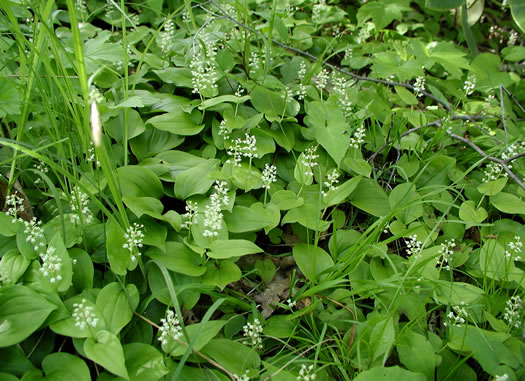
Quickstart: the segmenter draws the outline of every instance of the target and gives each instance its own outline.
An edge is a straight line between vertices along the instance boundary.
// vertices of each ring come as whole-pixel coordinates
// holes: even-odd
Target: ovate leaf
[[[412,372],[408,370],[402,368],[398,366],[390,367],[383,367],[379,366],[365,371],[359,374],[353,381],[390,381],[394,380],[413,381],[425,381],[427,380],[424,374]]]
[[[42,296],[26,286],[19,285],[8,286],[0,287],[0,347],[7,347],[21,342],[38,329],[52,311],[56,309],[55,305],[50,303]]]
[[[207,254],[209,257],[217,259],[224,259],[262,252],[264,251],[252,242],[246,240],[238,239],[235,240],[216,240],[212,241],[211,245],[210,250]]]
[[[115,335],[107,331],[102,330],[96,334],[95,339],[89,338],[85,340],[83,348],[87,357],[102,366],[107,370],[117,375],[126,379],[129,379],[128,373],[125,364],[123,349],[119,340]]]
[[[306,125],[313,130],[317,141],[325,149],[335,162],[339,165],[349,146],[349,139],[348,135],[343,133],[348,129],[343,113],[337,105],[329,103],[312,102],[307,105],[307,115],[304,119]]]
[[[525,214],[525,202],[513,194],[505,192],[500,192],[490,198],[491,203],[499,210],[502,212],[512,214]]]
[[[319,247],[303,243],[297,243],[293,249],[293,257],[298,267],[309,280],[316,280],[320,274],[320,273],[334,265],[333,259],[326,251]]]

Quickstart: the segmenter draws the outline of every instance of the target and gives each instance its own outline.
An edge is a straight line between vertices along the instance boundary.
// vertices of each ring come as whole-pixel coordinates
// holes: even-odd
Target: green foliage
[[[525,378],[524,308],[525,123],[523,78],[525,7],[517,0],[500,3],[475,0],[264,1],[234,2],[64,0],[26,1],[0,0],[0,379],[13,380],[69,379],[184,380],[476,380],[516,380]]]

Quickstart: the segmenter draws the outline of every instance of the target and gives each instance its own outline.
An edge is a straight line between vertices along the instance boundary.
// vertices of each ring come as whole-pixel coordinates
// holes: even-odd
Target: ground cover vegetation
[[[525,376],[524,305],[525,125],[524,47],[525,7],[523,1],[407,0],[344,1],[276,0],[167,1],[163,0],[0,0],[0,207],[0,379],[5,380],[361,380],[524,380]]]

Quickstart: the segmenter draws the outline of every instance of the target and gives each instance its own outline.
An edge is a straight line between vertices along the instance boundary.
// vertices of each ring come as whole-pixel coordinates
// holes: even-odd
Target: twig
[[[467,144],[473,148],[485,158],[500,164],[507,174],[521,186],[525,191],[525,185],[510,169],[507,161],[488,155],[484,151],[471,141],[447,131],[446,133],[453,138]],[[415,91],[415,87],[409,84],[365,77],[352,73],[328,62],[322,61],[322,65],[326,66],[335,71],[339,72],[359,81],[365,81],[382,84],[390,86],[399,86]],[[484,116],[474,115],[459,115],[455,113],[445,118],[440,119],[422,126],[411,129],[400,135],[402,137],[426,127],[440,127],[445,120],[463,120],[474,121],[484,119]],[[258,31],[244,24],[227,14],[215,0],[209,0],[224,16],[221,16],[202,6],[201,7],[204,11],[219,18],[224,18],[254,34],[261,35]],[[316,62],[321,59],[306,51],[284,44],[272,38],[271,43],[309,58]],[[448,113],[452,113],[452,106],[446,101],[444,101],[425,91],[419,91],[424,95],[429,98],[442,105]],[[500,85],[500,102],[503,103],[503,90],[508,93],[524,113],[525,110],[513,95],[507,89]],[[393,139],[390,140],[369,158],[367,162],[372,162],[375,158],[381,152],[392,143]],[[505,144],[507,149],[508,143],[508,139],[505,119],[503,113],[503,104],[501,109],[505,132]]]
[[[355,74],[323,60],[322,65],[329,67],[333,70],[346,75],[358,81],[365,81],[382,84],[390,86],[398,86],[406,88],[415,92],[415,88],[413,85],[385,80],[366,77]],[[301,55],[307,57],[316,62],[320,60],[319,58],[306,51],[284,44],[277,40],[273,39],[270,41],[276,45],[281,47],[287,50],[292,51]],[[210,3],[214,4],[224,16],[227,19],[233,23],[255,34],[260,35],[260,32],[238,21],[226,13],[215,0],[210,0]],[[425,91],[420,91],[420,93],[440,104],[444,107],[447,112],[451,112],[452,108],[449,103]],[[455,116],[459,119],[477,120],[481,117],[469,116]],[[208,13],[217,17],[222,17],[202,6],[201,9]]]
[[[505,117],[504,106],[503,87],[501,83],[499,87],[500,91],[500,108],[501,118],[503,125],[505,137],[505,149],[508,149],[508,134],[506,121]]]
[[[236,380],[235,376],[218,363],[213,360],[200,352],[194,349],[192,349],[193,353],[198,356],[225,373],[229,376],[231,380]],[[155,323],[146,317],[136,312],[134,312],[136,316],[137,316],[149,324],[158,329],[160,329],[160,327]],[[189,344],[186,343],[179,339],[175,339],[175,341],[187,347]]]
[[[455,134],[446,132],[447,134],[455,139],[463,142],[468,145],[472,148],[482,156],[488,160],[498,163],[505,171],[508,175],[510,177],[525,191],[525,185],[517,175],[516,176],[509,167],[507,161],[492,156],[487,154],[483,150],[470,140]]]

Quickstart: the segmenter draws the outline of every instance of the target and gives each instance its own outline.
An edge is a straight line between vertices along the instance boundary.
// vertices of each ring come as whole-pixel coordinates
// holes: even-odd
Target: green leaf
[[[146,197],[124,196],[122,199],[126,206],[139,218],[145,214],[158,219],[162,218],[161,215],[164,207],[162,203],[159,199],[151,197]]]
[[[204,127],[204,125],[200,125],[195,122],[199,118],[180,110],[178,110],[156,116],[148,120],[146,123],[150,124],[160,130],[183,136],[191,136],[200,133]],[[197,113],[194,109],[193,115]]]
[[[150,197],[159,199],[165,194],[161,183],[157,175],[151,170],[145,167],[133,165],[128,165],[128,166],[116,168],[120,184],[120,190],[123,196]]]
[[[324,198],[324,203],[325,201],[326,206],[331,206],[340,204],[346,200],[358,186],[361,180],[361,176],[357,176],[349,180],[338,186],[333,190],[329,190]]]
[[[509,0],[509,4],[511,9],[511,13],[514,20],[521,30],[522,33],[525,33],[525,4],[523,1],[519,0]]]
[[[76,291],[80,293],[85,289],[89,289],[93,287],[94,270],[93,263],[90,257],[87,252],[79,248],[73,248],[69,250],[69,254],[71,258],[73,263],[72,268],[73,273],[72,280],[73,285]]]
[[[119,225],[111,220],[109,220],[107,224],[107,230],[106,249],[107,255],[111,269],[115,274],[122,275],[126,275],[127,269],[131,262],[131,256],[129,250],[122,246],[127,242],[124,236],[125,232]]]
[[[470,284],[462,282],[453,282],[438,280],[434,281],[436,289],[434,297],[440,304],[449,305],[459,305],[463,303],[473,305],[479,301],[484,293],[482,289]]]
[[[261,86],[256,86],[250,94],[252,104],[257,111],[263,113],[268,113],[272,115],[279,116],[283,115],[283,111],[285,116],[295,116],[299,111],[299,104],[293,98],[290,103],[286,103],[284,98],[281,93],[273,91]]]
[[[408,105],[415,105],[419,103],[416,96],[411,92],[406,89],[406,88],[398,86],[394,86],[395,90],[397,94],[398,94],[402,101]]]
[[[352,158],[345,158],[344,160],[344,164],[346,165],[353,171],[359,175],[361,175],[365,177],[370,177],[370,174],[372,169],[370,165],[366,160],[359,158],[356,159]]]
[[[506,347],[505,342],[510,336],[506,333],[500,333],[487,331],[478,327],[467,325],[466,326],[456,327],[452,326],[450,329],[450,337],[448,345],[452,350],[471,353],[474,358],[481,366],[486,373],[493,375],[499,375],[505,373],[506,368],[501,364],[505,364],[510,367],[515,368],[520,366],[520,362],[517,357],[517,353],[514,353]]]
[[[251,99],[251,97],[249,96],[244,96],[240,97],[233,95],[224,95],[216,97],[203,101],[199,107],[198,106],[199,110],[204,110],[211,107],[216,106],[216,105],[228,102],[238,104],[244,103],[246,101]]]
[[[506,276],[514,270],[514,263],[506,258],[505,249],[495,239],[488,239],[481,249],[479,260],[480,268],[484,275],[492,279],[502,280],[506,278]]]
[[[54,284],[59,292],[64,292],[68,290],[72,283],[72,264],[71,259],[65,246],[60,232],[57,232],[49,242],[48,247],[51,247],[55,249],[54,253],[60,260],[60,270],[55,272],[53,276],[58,279],[57,276],[61,276],[61,279],[57,281]]]
[[[215,180],[209,176],[218,169],[219,161],[215,159],[212,160],[208,160],[192,168],[190,168],[178,175],[175,184],[175,195],[180,199],[185,199],[196,194],[203,194],[207,192],[213,184]]]
[[[200,276],[207,270],[202,264],[204,260],[201,256],[193,251],[182,243],[167,241],[166,244],[166,251],[164,252],[157,248],[152,248],[146,251],[145,255],[160,262],[169,270],[190,276]]]
[[[299,207],[304,204],[304,200],[302,197],[298,197],[295,193],[289,190],[279,190],[273,194],[271,199],[271,203],[277,205],[280,210],[287,210]]]
[[[261,210],[257,210],[257,208],[250,207],[238,206],[237,205],[233,207],[232,212],[228,212],[224,214],[224,221],[225,221],[229,231],[233,233],[239,233],[257,231],[273,223],[273,221],[265,215],[265,211],[261,214]]]
[[[241,279],[242,273],[239,267],[234,263],[227,260],[223,260],[218,263],[208,262],[206,265],[206,273],[202,277],[202,283],[219,287],[221,290],[230,283],[235,282]]]
[[[399,2],[380,1],[378,2],[372,2],[362,5],[359,9],[357,16],[358,24],[361,25],[371,18],[377,30],[382,29],[389,25],[394,20],[402,21],[402,11],[410,11],[410,8],[405,6]]]
[[[0,261],[0,274],[2,274],[3,280],[4,285],[17,283],[18,279],[22,276],[29,266],[31,262],[22,255],[16,249],[12,249],[5,253]]]
[[[504,192],[501,192],[489,198],[491,202],[498,210],[502,212],[512,214],[525,214],[525,202],[513,194]]]
[[[46,375],[46,379],[59,381],[60,380],[67,380],[90,381],[91,378],[89,369],[84,361],[78,357],[75,356],[68,353],[60,352],[50,354],[43,359],[42,364],[42,368]]]
[[[15,235],[17,232],[19,224],[17,222],[13,223],[13,217],[8,215],[3,212],[0,212],[0,235],[7,237],[11,237]]]
[[[383,189],[373,180],[366,178],[362,178],[357,187],[350,195],[350,202],[356,207],[374,216],[380,217],[386,215],[390,212],[390,207],[388,198]]]
[[[0,118],[4,118],[8,115],[16,115],[20,113],[21,97],[13,81],[6,78],[0,78]]]
[[[449,10],[455,8],[457,8],[464,4],[466,0],[426,0],[426,7],[433,9],[440,10]]]
[[[212,339],[202,350],[203,353],[217,362],[229,371],[236,374],[244,374],[245,371],[249,369],[258,369],[260,366],[260,358],[257,352],[251,347],[236,341],[225,339]]]
[[[498,179],[482,183],[478,188],[477,188],[479,192],[485,195],[492,196],[493,196],[499,193],[503,189],[507,182],[507,177],[503,177]]]
[[[339,166],[349,146],[349,137],[343,133],[347,131],[348,127],[341,109],[337,105],[329,103],[311,102],[306,105],[307,116],[304,119],[305,124],[314,131],[315,137],[319,144],[323,147],[336,163]]]
[[[97,296],[96,305],[97,310],[102,313],[103,316],[106,323],[107,330],[116,335],[120,332],[120,330],[128,324],[133,316],[133,310],[137,307],[139,299],[138,291],[135,285],[131,283],[126,286],[126,294],[122,289],[120,284],[116,282],[112,282],[104,287]],[[134,304],[130,307],[130,302]]]
[[[361,373],[352,380],[357,381],[389,381],[393,380],[414,381],[426,381],[426,376],[420,373],[415,373],[402,368],[398,366],[386,367],[378,366],[365,371]]]
[[[156,381],[160,379],[169,372],[164,362],[164,356],[156,349],[152,346],[147,344],[135,342],[123,346],[124,355],[127,369],[128,369],[130,380],[143,381]]]
[[[69,315],[62,319],[51,323],[49,327],[54,332],[61,335],[76,338],[80,338],[93,337],[93,334],[101,330],[105,330],[105,322],[101,312],[96,309],[94,304],[90,299],[77,295],[64,302],[66,308]],[[97,320],[95,327],[87,327],[89,326],[79,327],[76,323],[76,321],[72,314],[75,308],[74,303],[82,303],[85,307],[91,308]]]
[[[7,286],[0,287],[0,347],[7,347],[19,343],[28,337],[39,328],[51,312],[56,309],[55,305],[48,302],[44,297],[27,287],[22,285]]]
[[[433,380],[437,362],[434,349],[426,337],[411,330],[409,330],[406,334],[399,338],[396,344],[396,349],[399,355],[400,361],[404,365],[410,370],[425,374],[427,380]]]
[[[203,323],[198,323],[186,326],[186,331],[190,341],[192,341],[200,327],[204,324],[204,326],[200,334],[194,344],[193,349],[199,351],[215,337],[221,330],[226,323],[226,320],[210,320]],[[181,356],[186,352],[187,346],[168,338],[168,344],[162,344],[163,351],[164,350],[172,356]],[[188,344],[184,336],[179,339],[184,343]]]
[[[234,240],[216,240],[212,241],[211,245],[210,250],[207,254],[209,257],[217,259],[226,259],[234,257],[239,257],[245,255],[258,253],[264,251],[252,242],[246,240],[238,239]]]
[[[294,259],[297,265],[307,279],[316,281],[319,275],[325,270],[331,268],[334,264],[332,257],[324,250],[319,247],[303,243],[297,243],[294,247],[292,253]]]
[[[405,224],[408,224],[423,216],[423,206],[420,195],[415,191],[416,187],[413,183],[403,183],[405,184],[400,184],[393,189],[389,196],[389,201],[390,207],[394,210],[398,210],[395,215],[395,217]]]
[[[485,220],[488,216],[487,212],[482,206],[476,209],[475,202],[471,200],[466,200],[468,201],[463,202],[459,210],[459,216],[463,221],[468,222],[467,228],[470,227],[470,224],[478,224]]]
[[[159,70],[151,70],[158,75],[161,80],[165,83],[172,83],[179,87],[193,88],[191,69],[187,68],[177,68],[170,67]]]
[[[117,117],[111,119],[105,123],[105,131],[118,142],[122,142],[124,137],[125,115],[126,111],[128,114],[128,140],[138,136],[143,133],[145,129],[144,124],[140,115],[136,110],[119,110]]]
[[[85,340],[83,348],[87,357],[91,360],[102,366],[107,370],[117,375],[126,379],[129,379],[128,373],[125,365],[125,361],[123,349],[119,340],[115,335],[107,331],[102,330],[96,334],[95,339],[89,338]]]
[[[394,344],[395,340],[395,333],[394,322],[392,317],[387,317],[379,315],[373,319],[368,322],[373,328],[370,337],[370,342],[372,346],[373,350],[373,354],[372,359],[374,360],[390,352],[391,349]]]
[[[133,152],[140,161],[146,158],[154,155],[174,148],[182,144],[185,138],[181,136],[157,129],[151,126],[147,126],[142,134],[130,140],[130,145]]]

